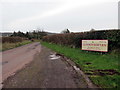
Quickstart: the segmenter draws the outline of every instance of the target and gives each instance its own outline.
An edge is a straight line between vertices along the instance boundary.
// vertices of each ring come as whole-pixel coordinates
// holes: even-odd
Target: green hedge
[[[81,47],[81,40],[84,39],[108,39],[109,41],[109,50],[116,49],[120,47],[120,31],[119,29],[115,30],[116,29],[112,30],[106,30],[92,31],[87,32],[73,33],[63,34],[59,34],[51,35],[43,37],[43,39],[41,40],[57,44],[66,45],[70,46],[71,47]]]

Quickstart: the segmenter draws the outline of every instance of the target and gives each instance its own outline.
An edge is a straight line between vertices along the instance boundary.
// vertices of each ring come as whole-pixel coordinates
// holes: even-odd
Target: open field
[[[21,46],[27,44],[31,43],[31,41],[29,40],[23,40],[22,42],[10,43],[5,42],[7,43],[0,43],[0,51],[4,51],[10,49]]]
[[[71,48],[66,46],[53,44],[52,43],[42,42],[41,43],[41,44],[59,53],[64,55],[74,61],[89,77],[92,81],[95,84],[100,87],[105,88],[114,88],[119,86],[120,80],[120,69],[118,68],[119,66],[118,61],[120,58],[120,56],[116,55],[112,55],[111,53],[105,54],[98,53],[96,52],[89,52],[80,50],[80,48]]]

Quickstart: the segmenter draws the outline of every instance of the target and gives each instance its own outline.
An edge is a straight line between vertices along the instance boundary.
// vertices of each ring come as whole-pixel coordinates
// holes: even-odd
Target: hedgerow
[[[98,39],[102,39],[100,40],[107,39],[109,41],[109,45],[108,46],[109,50],[116,49],[120,47],[120,31],[118,28],[117,30],[115,29],[111,30],[106,30],[92,31],[86,32],[74,33],[58,34],[51,35],[43,37],[43,39],[41,40],[48,42],[54,43],[57,44],[66,45],[72,47],[80,48],[81,46],[81,42],[84,38],[86,40],[89,39],[93,39],[91,40]]]
[[[13,43],[22,42],[23,38],[19,37],[2,37],[0,38],[1,40],[0,41],[2,41],[2,43]]]

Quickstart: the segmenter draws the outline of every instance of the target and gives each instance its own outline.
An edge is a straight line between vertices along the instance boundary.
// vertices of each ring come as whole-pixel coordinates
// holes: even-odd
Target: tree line
[[[20,31],[16,32],[14,30],[14,33],[10,36],[13,37],[21,37],[31,39],[42,39],[43,37],[48,35],[48,31],[47,33],[46,31],[39,29],[35,30],[31,31],[33,32],[28,32],[24,33]],[[70,30],[69,29],[65,29],[62,31],[60,32],[64,34],[65,33],[70,33]]]
[[[24,33],[20,31],[16,32],[14,30],[14,33],[10,36],[13,37],[21,37],[31,39],[42,39],[42,37],[47,35],[47,32],[46,32],[42,30],[35,30],[31,32],[28,32]]]

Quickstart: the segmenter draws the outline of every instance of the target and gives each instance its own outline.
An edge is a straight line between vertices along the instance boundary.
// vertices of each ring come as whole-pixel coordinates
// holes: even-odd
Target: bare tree
[[[66,29],[61,32],[62,33],[70,33],[70,30],[68,29]]]

